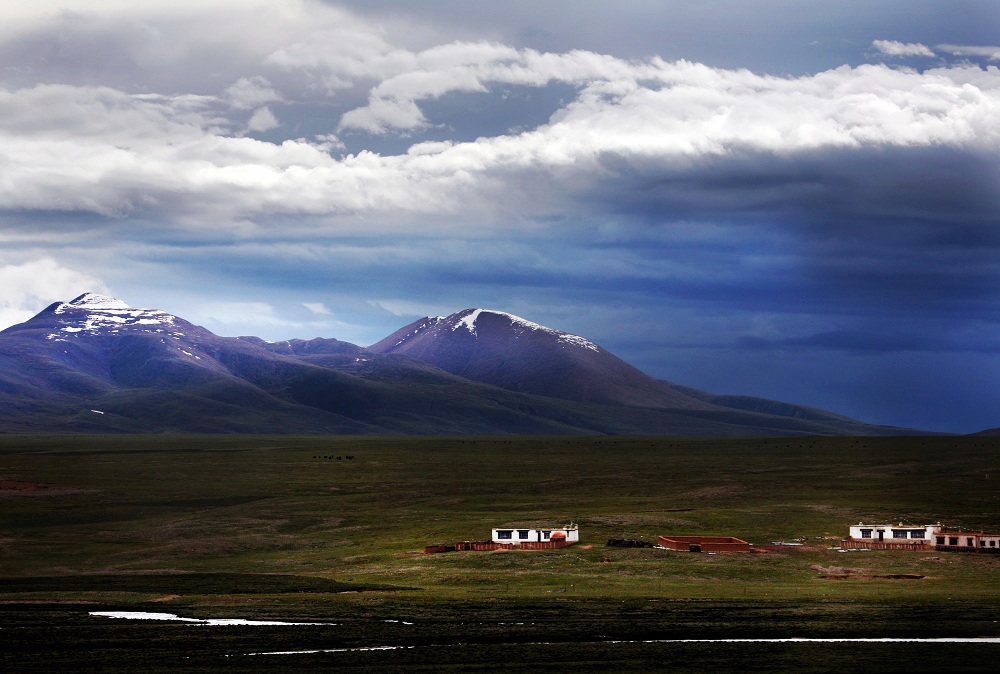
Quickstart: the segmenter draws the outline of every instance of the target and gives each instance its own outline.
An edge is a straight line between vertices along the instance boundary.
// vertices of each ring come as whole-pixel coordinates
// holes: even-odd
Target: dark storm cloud
[[[984,236],[1000,242],[1000,232],[995,232],[996,211],[1000,204],[1000,181],[996,176],[1000,163],[993,154],[944,147],[889,147],[881,148],[837,148],[784,154],[753,152],[706,158],[676,166],[650,159],[605,156],[602,163],[617,179],[601,184],[598,199],[609,204],[608,210],[617,209],[652,222],[693,217],[726,219],[763,217],[772,221],[784,218],[831,230],[858,227],[875,236],[899,222],[948,224],[969,236]],[[869,229],[873,221],[884,223],[884,227]]]
[[[963,343],[939,335],[906,333],[900,334],[844,331],[838,331],[780,340],[769,340],[757,337],[744,337],[737,340],[736,346],[742,349],[757,350],[761,349],[774,350],[802,349],[812,351],[821,350],[840,351],[850,353],[893,353],[922,351],[933,352],[967,352],[971,351],[988,354],[1000,354],[1000,341],[989,343]]]
[[[738,255],[746,256],[777,244],[793,262],[798,301],[833,309],[839,304],[899,311],[962,311],[973,316],[997,301],[1000,272],[995,264],[1000,246],[1000,179],[1000,162],[984,154],[944,148],[893,148],[810,152],[789,157],[764,154],[700,162],[667,171],[662,165],[609,158],[603,164],[617,178],[603,181],[599,192],[589,196],[589,206],[643,221],[650,230],[669,230],[677,224],[695,221],[722,222],[744,231]],[[755,291],[753,278],[742,278],[740,290],[774,299],[783,295],[763,286]],[[669,240],[657,248],[665,258],[673,254]],[[701,252],[709,259],[714,249],[700,241]]]

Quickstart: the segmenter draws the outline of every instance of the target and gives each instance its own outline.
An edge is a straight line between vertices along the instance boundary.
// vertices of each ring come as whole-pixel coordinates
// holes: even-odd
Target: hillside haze
[[[501,311],[467,309],[450,316],[420,319],[367,348],[334,339],[293,340],[273,343],[254,337],[222,337],[167,312],[132,307],[119,299],[88,293],[67,302],[53,304],[28,321],[0,332],[0,419],[4,432],[139,432],[437,434],[597,434],[702,435],[900,434],[909,430],[869,425],[823,410],[748,397],[714,395],[651,378],[593,342]]]

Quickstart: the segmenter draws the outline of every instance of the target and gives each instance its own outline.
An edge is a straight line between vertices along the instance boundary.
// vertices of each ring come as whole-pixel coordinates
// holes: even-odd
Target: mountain
[[[467,309],[445,317],[425,317],[404,327],[368,348],[371,352],[402,354],[433,365],[459,376],[510,390],[574,401],[635,408],[669,410],[697,418],[750,426],[764,423],[757,415],[858,427],[860,421],[815,408],[748,396],[718,395],[652,378],[585,338],[549,328],[505,312],[481,309]]]
[[[665,435],[899,434],[905,430],[869,425],[820,410],[759,399],[714,395],[653,379],[588,340],[497,311],[470,309],[449,316],[419,320],[368,348],[333,339],[295,340],[273,343],[254,337],[222,337],[164,311],[134,308],[117,299],[88,293],[67,302],[52,304],[30,320],[0,332],[0,429],[5,432],[126,432],[444,434],[642,434]]]
[[[600,404],[665,409],[706,409],[706,403],[647,375],[590,341],[578,336],[551,329],[504,312],[479,309],[467,309],[446,317],[426,318],[404,327],[368,348],[375,353],[397,353],[431,364],[458,376],[510,390],[563,399]]]

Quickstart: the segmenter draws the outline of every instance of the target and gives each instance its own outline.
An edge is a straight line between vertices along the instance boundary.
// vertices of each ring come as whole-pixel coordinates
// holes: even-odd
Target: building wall
[[[504,527],[492,529],[492,541],[496,543],[519,545],[527,543],[547,543],[554,540],[558,541],[561,535],[567,543],[579,542],[579,531],[577,527],[553,528],[549,529],[541,528],[529,528]],[[501,534],[508,531],[509,537]]]
[[[876,539],[875,541],[848,539],[842,539],[839,546],[843,549],[896,550],[915,550],[913,551],[926,550],[933,545],[931,542],[919,540],[914,540],[906,542],[887,542],[879,543]]]
[[[865,524],[860,523],[850,527],[849,539],[877,543],[916,543],[922,541],[928,544],[932,544],[935,536],[940,529],[939,525]]]
[[[529,541],[516,545],[508,543],[499,543],[491,541],[469,541],[459,542],[455,544],[454,549],[458,551],[484,551],[507,550],[542,550],[557,549],[569,546],[573,543],[561,539],[560,540],[546,541],[539,542]]]
[[[841,541],[841,547],[848,548],[868,547],[872,549],[919,549],[926,546],[948,551],[985,552],[1000,553],[1000,534],[991,534],[973,531],[950,531],[938,525],[927,525],[923,526],[892,524],[861,524],[850,526],[849,538]],[[881,531],[882,537],[878,538]]]
[[[958,551],[972,551],[992,553],[1000,553],[1000,534],[989,534],[981,532],[957,531],[950,531],[942,530],[937,532],[934,541],[935,546],[940,549]]]

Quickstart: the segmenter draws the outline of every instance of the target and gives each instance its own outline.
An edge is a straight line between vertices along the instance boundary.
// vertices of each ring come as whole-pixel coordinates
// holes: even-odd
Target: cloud
[[[99,280],[89,275],[63,266],[51,258],[47,257],[25,262],[0,266],[0,329],[28,320],[46,306],[57,301],[68,301],[85,292],[108,293],[107,287]]]
[[[0,87],[0,162],[6,178],[0,185],[0,207],[9,211],[82,213],[180,226],[255,227],[275,215],[310,216],[309,229],[370,229],[361,220],[376,216],[384,230],[403,229],[444,217],[463,228],[501,226],[547,218],[557,201],[562,209],[602,182],[613,164],[625,170],[654,165],[681,173],[694,163],[756,156],[764,163],[776,156],[845,148],[883,150],[942,146],[992,154],[1000,143],[995,114],[1000,101],[1000,72],[967,65],[916,72],[879,65],[846,66],[809,75],[781,77],[655,57],[624,59],[578,48],[559,53],[518,47],[495,40],[442,41],[422,23],[405,34],[401,17],[368,19],[327,4],[302,0],[227,2],[217,4],[89,2],[69,14],[49,3],[18,11],[0,32],[0,57],[10,54],[13,71],[32,80]],[[471,134],[467,141],[448,136],[450,120],[431,104],[452,98],[457,110],[470,95],[500,101],[513,86],[540,90],[563,86],[571,97],[516,131]],[[75,62],[66,55],[82,53],[84,37],[103,45],[95,51],[122,67]],[[395,152],[364,150],[370,134],[410,136]],[[917,53],[923,44],[878,40],[873,44],[885,53]],[[304,119],[302,102],[323,122]],[[269,133],[267,140],[243,137],[244,132]],[[191,74],[183,83],[170,78],[180,70]],[[152,51],[148,42],[174,47]],[[281,120],[270,106],[281,102]]]
[[[250,131],[261,132],[272,130],[280,126],[280,123],[276,116],[266,106],[256,110],[253,114],[248,122],[248,128]]]
[[[224,94],[230,105],[235,108],[241,110],[254,108],[269,103],[280,101],[281,97],[270,85],[269,81],[264,76],[256,76],[249,78],[242,78],[226,89]]]
[[[261,325],[273,327],[297,327],[298,323],[281,317],[273,306],[266,302],[258,301],[240,302],[216,302],[203,304],[194,310],[194,315],[198,320],[228,326],[242,326]]]
[[[426,303],[403,299],[381,299],[370,303],[375,307],[385,310],[395,317],[402,317],[413,318],[431,316],[449,315],[466,307],[458,307],[441,304]]]
[[[326,3],[312,0],[216,0],[205,2],[154,0],[132,3],[103,0],[78,0],[70,4],[56,0],[40,0],[5,9],[0,31],[0,62],[5,63],[4,79],[21,87],[40,81],[85,86],[99,83],[132,93],[164,92],[219,93],[220,83],[231,84],[230,93],[235,103],[254,107],[271,101],[247,101],[245,97],[268,96],[268,87],[305,95],[314,84],[311,78],[284,81],[277,85],[283,70],[266,64],[269,56],[313,34],[328,31],[341,43],[354,44],[381,29],[357,15]]]
[[[346,145],[336,134],[316,134],[315,139],[317,148],[327,152],[340,151],[346,150]]]
[[[786,78],[656,59],[631,64],[592,54],[548,55],[517,51],[516,63],[498,64],[496,55],[516,53],[492,48],[485,50],[491,76],[505,83],[593,78],[548,123],[520,133],[479,138],[472,142],[414,143],[406,154],[383,156],[365,150],[339,159],[331,157],[329,141],[288,140],[277,144],[237,136],[237,124],[221,115],[218,98],[194,96],[130,95],[110,88],[42,85],[20,90],[0,90],[0,163],[14,167],[0,187],[0,208],[82,211],[117,217],[139,212],[226,213],[231,220],[274,213],[333,215],[392,212],[417,214],[492,213],[513,209],[530,218],[546,207],[528,193],[508,198],[543,175],[548,190],[570,195],[600,177],[606,156],[677,167],[705,158],[781,155],[825,149],[943,146],[993,152],[1000,146],[1000,128],[993,122],[1000,99],[1000,73],[969,66],[936,69],[923,73],[874,65],[838,68],[808,77]],[[396,95],[425,96],[466,84],[440,83],[391,89]],[[465,67],[476,51],[456,49],[425,60],[431,64],[454,59]],[[254,113],[253,130],[273,130],[279,120],[265,107]],[[407,125],[422,116],[414,99],[402,99],[411,114]]]
[[[563,82],[580,85],[596,81],[631,81],[648,75],[655,76],[655,65],[631,63],[609,56],[581,51],[559,54],[540,53],[534,50],[518,50],[508,46],[485,42],[475,43],[450,43],[412,54],[410,60],[401,60],[399,65],[408,67],[386,77],[372,89],[367,106],[348,111],[341,119],[340,129],[362,129],[374,133],[395,129],[410,130],[425,127],[429,123],[417,106],[418,101],[436,98],[452,93],[486,92],[490,86],[499,84],[541,87],[553,82]]]
[[[332,313],[323,303],[311,302],[303,302],[302,305],[314,314],[319,315],[331,315]]]
[[[966,352],[973,351],[989,354],[1000,354],[1000,342],[995,340],[991,342],[969,343],[950,338],[946,335],[911,332],[905,331],[885,332],[838,330],[828,332],[770,340],[751,336],[742,337],[736,341],[739,348],[755,350],[760,349],[774,349],[781,350],[800,349],[814,351],[839,351],[856,354],[863,353],[900,353],[913,351],[936,352]]]
[[[992,61],[1000,61],[1000,46],[977,46],[946,44],[940,44],[934,47],[940,51],[957,56],[969,56],[986,58]]]
[[[925,57],[931,57],[935,56],[935,52],[925,45],[918,43],[906,43],[890,40],[875,40],[871,43],[879,52],[887,56],[900,57],[918,56]]]

